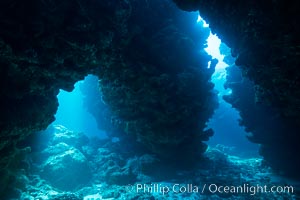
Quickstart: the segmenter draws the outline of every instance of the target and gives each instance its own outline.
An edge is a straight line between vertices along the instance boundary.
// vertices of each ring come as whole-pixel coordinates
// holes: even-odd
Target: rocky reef
[[[47,131],[40,132],[23,141],[18,148],[26,147],[32,150],[23,154],[27,156],[23,160],[27,167],[18,170],[19,177],[11,183],[6,196],[2,196],[2,199],[47,200],[54,200],[65,199],[69,200],[114,199],[126,199],[130,200],[139,199],[220,199],[226,198],[235,199],[292,199],[296,198],[297,187],[293,186],[293,190],[277,193],[259,192],[252,190],[234,193],[218,192],[208,186],[212,184],[234,186],[244,185],[249,188],[258,185],[269,187],[275,185],[284,187],[292,184],[279,177],[273,176],[271,170],[263,164],[261,158],[243,159],[224,153],[221,148],[209,148],[204,155],[205,161],[194,170],[181,170],[152,154],[138,154],[124,150],[122,142],[113,142],[109,140],[88,139],[84,134],[72,131],[60,125],[50,126]],[[201,189],[206,183],[207,189]],[[137,189],[142,186],[149,189]],[[166,187],[171,190],[166,192]]]
[[[242,113],[242,123],[247,129],[253,133],[252,141],[257,143],[262,144],[261,153],[272,167],[279,169],[286,174],[299,177],[299,170],[300,164],[298,159],[294,157],[295,153],[299,152],[299,145],[300,103],[300,74],[299,65],[300,41],[299,36],[300,30],[298,25],[299,13],[299,8],[296,1],[288,2],[282,0],[276,1],[251,1],[246,2],[238,1],[213,1],[191,0],[174,0],[181,9],[193,11],[199,10],[200,14],[209,24],[212,32],[217,33],[224,43],[231,48],[231,55],[236,58],[235,64],[241,69],[243,76],[249,78],[253,83],[247,81],[241,82],[242,78],[239,76],[234,76],[234,70],[230,70],[231,76],[241,80],[238,80],[229,78],[229,82],[228,86],[233,89],[233,94],[227,100]]]

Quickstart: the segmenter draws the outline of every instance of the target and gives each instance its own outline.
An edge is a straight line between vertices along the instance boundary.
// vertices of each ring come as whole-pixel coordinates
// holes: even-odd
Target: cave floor
[[[84,136],[69,130],[62,126],[55,126],[53,132],[42,133],[41,137],[49,138],[47,145],[37,151],[33,151],[28,155],[27,160],[31,167],[27,170],[17,171],[19,179],[15,187],[21,197],[17,198],[11,197],[7,199],[45,200],[50,199],[82,199],[86,200],[109,199],[229,199],[297,199],[299,184],[277,176],[267,167],[263,163],[261,158],[242,158],[225,153],[223,148],[209,148],[205,154],[206,160],[193,170],[178,170],[164,164],[153,155],[148,154],[134,155],[124,153],[119,150],[121,143],[107,140],[99,141],[95,139],[83,142]],[[282,188],[289,185],[293,185],[293,192],[276,192],[260,191],[257,186],[266,187],[268,191],[273,186]]]

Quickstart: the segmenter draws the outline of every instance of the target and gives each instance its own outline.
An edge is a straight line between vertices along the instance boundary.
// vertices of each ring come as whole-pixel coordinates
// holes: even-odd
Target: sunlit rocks
[[[74,139],[67,144],[62,142],[51,145],[50,141],[48,145],[44,150],[33,148],[35,146],[29,145],[35,152],[28,152],[24,150],[31,163],[29,170],[16,170],[16,178],[14,179],[14,190],[10,192],[10,196],[5,196],[5,199],[32,199],[51,200],[70,199],[74,200],[87,198],[114,199],[118,200],[125,199],[131,200],[136,199],[160,199],[164,198],[177,199],[197,199],[201,198],[212,199],[221,199],[225,197],[232,199],[246,199],[256,191],[248,189],[257,185],[286,185],[287,183],[272,177],[270,168],[263,165],[261,158],[244,159],[239,157],[231,156],[228,151],[225,154],[226,147],[210,148],[203,154],[204,159],[198,167],[192,170],[180,169],[165,160],[159,158],[155,155],[136,153],[124,150],[121,145],[108,139],[100,141],[96,139],[90,141],[80,148],[75,148],[74,145],[79,143],[80,137],[74,137]],[[76,136],[78,134],[65,128],[60,128],[56,127],[54,130],[45,132],[39,136],[48,137],[51,142],[56,137],[55,134],[68,132],[70,137]],[[262,194],[256,194],[258,198],[262,197],[267,200],[285,198],[290,200],[293,194],[289,193],[264,193]],[[237,193],[236,187],[242,188],[246,188],[243,193]],[[225,187],[231,189],[233,193],[224,192]],[[207,189],[202,193],[203,184],[207,184]],[[35,159],[36,155],[45,158],[41,160]],[[238,191],[244,191],[239,188]]]
[[[81,185],[86,184],[89,180],[91,176],[91,172],[88,165],[87,161],[84,155],[77,149],[72,147],[68,147],[66,144],[66,150],[61,152],[60,153],[56,152],[49,156],[46,161],[42,165],[42,171],[41,173],[43,178],[51,183],[55,187],[64,190],[71,190]],[[57,145],[62,145],[61,143]]]
[[[61,125],[54,125],[53,127],[55,131],[54,130],[52,141],[51,139],[51,143],[52,145],[60,143],[65,143],[69,145],[71,145],[77,148],[80,148],[84,145],[88,144],[89,140],[87,136],[83,133],[82,132],[78,132],[72,131]]]

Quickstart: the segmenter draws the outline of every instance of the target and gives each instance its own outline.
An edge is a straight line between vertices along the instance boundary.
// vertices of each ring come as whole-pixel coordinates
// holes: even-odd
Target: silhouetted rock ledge
[[[198,10],[201,16],[209,25],[213,33],[217,33],[218,37],[231,48],[231,55],[236,58],[235,64],[242,70],[243,76],[254,82],[251,82],[242,79],[236,80],[229,78],[227,86],[233,90],[232,94],[225,99],[241,112],[242,124],[253,134],[252,141],[257,143],[262,144],[261,153],[270,165],[282,173],[298,179],[299,177],[300,160],[294,156],[300,152],[299,142],[300,118],[300,32],[299,20],[300,16],[300,9],[297,1],[292,1],[288,2],[283,0],[273,1],[269,0],[265,1],[231,1],[221,0],[215,1],[193,0],[173,0],[179,7],[185,10],[194,11]],[[235,70],[230,70],[229,73],[233,74]]]

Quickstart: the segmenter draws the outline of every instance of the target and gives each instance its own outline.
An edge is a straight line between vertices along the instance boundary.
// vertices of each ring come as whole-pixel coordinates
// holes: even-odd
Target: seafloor
[[[128,200],[133,199],[246,199],[297,199],[297,185],[292,181],[273,175],[271,169],[265,166],[261,158],[243,158],[231,155],[227,147],[219,146],[208,149],[206,153],[207,161],[203,164],[191,169],[180,170],[171,164],[165,163],[153,155],[138,153],[130,150],[130,144],[123,144],[117,140],[100,140],[96,138],[89,139],[85,135],[71,131],[62,126],[52,126],[51,128],[36,135],[30,147],[23,148],[16,156],[22,156],[22,163],[24,170],[16,170],[18,179],[13,181],[13,190],[8,192],[11,196],[5,198],[10,199],[20,195],[22,200],[77,200],[124,199]],[[293,185],[293,192],[269,192],[257,191],[250,189],[259,185],[268,187],[275,186],[286,186]],[[242,186],[244,191],[214,192],[214,185],[233,187]]]

